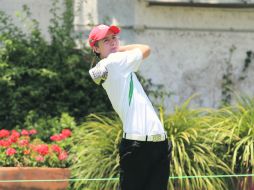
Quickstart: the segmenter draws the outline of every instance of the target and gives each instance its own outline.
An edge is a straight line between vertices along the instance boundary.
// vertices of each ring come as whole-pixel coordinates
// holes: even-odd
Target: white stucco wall
[[[14,23],[25,30],[29,30],[29,21],[22,22],[24,21],[21,20],[23,15],[19,14],[22,14],[22,6],[26,4],[29,8],[31,13],[31,18],[33,18],[39,21],[39,27],[42,31],[42,34],[48,39],[49,37],[48,32],[48,28],[51,16],[50,11],[51,6],[53,1],[49,0],[38,1],[36,0],[0,0],[0,10],[5,12],[7,15],[11,16],[14,21]],[[17,15],[19,15],[21,16],[17,16]]]
[[[178,105],[193,94],[199,94],[199,96],[192,101],[192,107],[217,107],[221,99],[221,90],[222,76],[226,69],[226,62],[230,56],[230,47],[235,46],[236,48],[232,55],[234,89],[236,93],[254,96],[254,85],[251,84],[254,79],[254,63],[249,66],[248,73],[248,78],[243,81],[238,81],[246,56],[246,51],[250,50],[254,51],[254,8],[242,8],[238,9],[228,8],[177,7],[163,6],[148,6],[145,0],[75,0],[75,28],[80,37],[79,42],[82,44],[87,37],[92,26],[100,23],[115,24],[122,28],[121,39],[121,44],[138,43],[145,43],[150,45],[152,49],[152,54],[141,67],[141,73],[147,78],[151,78],[154,83],[164,85],[166,90],[175,94],[165,101],[168,110],[172,110],[174,105]],[[33,6],[32,11],[35,17],[39,20],[46,36],[46,26],[49,20],[48,15],[50,0],[41,1],[31,0],[23,0],[22,4],[26,3]],[[10,13],[22,6],[21,1],[15,0],[0,0],[1,8]]]
[[[159,83],[163,83],[167,89],[173,91],[175,95],[172,99],[172,103],[178,104],[182,102],[193,94],[199,94],[199,97],[194,101],[197,106],[204,106],[215,107],[219,105],[221,98],[221,90],[222,76],[226,68],[226,62],[230,56],[230,48],[235,45],[236,49],[232,56],[233,72],[235,76],[234,82],[236,86],[234,90],[238,93],[246,93],[252,96],[254,95],[254,88],[249,85],[246,89],[241,87],[247,86],[248,80],[244,81],[240,83],[237,79],[241,70],[248,50],[254,50],[254,9],[233,9],[211,8],[175,7],[147,7],[142,3],[138,3],[139,11],[137,11],[137,23],[146,25],[148,29],[142,34],[138,34],[138,40],[145,41],[150,44],[154,52],[149,61],[150,67],[142,67],[143,73],[151,79],[155,73],[162,73],[158,77],[154,78],[154,82]],[[254,71],[253,65],[249,70]],[[254,80],[251,75],[249,81]],[[157,31],[155,27],[158,27]]]

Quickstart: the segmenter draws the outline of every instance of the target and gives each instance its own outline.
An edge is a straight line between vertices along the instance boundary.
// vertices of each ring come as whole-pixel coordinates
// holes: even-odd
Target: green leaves
[[[188,176],[211,175],[221,174],[222,173],[227,174],[231,173],[230,169],[220,158],[214,151],[212,144],[213,132],[215,132],[212,128],[206,125],[207,121],[204,110],[194,110],[188,109],[189,100],[187,100],[183,106],[175,108],[175,112],[167,116],[164,116],[164,125],[173,146],[172,152],[171,171],[171,176]],[[183,189],[212,189],[216,190],[221,189],[227,189],[227,187],[223,180],[219,178],[203,178],[183,179],[179,178],[181,179],[170,180],[169,185],[170,189],[178,188]]]
[[[22,32],[22,30],[14,25],[9,17],[0,11],[0,41],[1,39],[0,53],[0,127],[10,129],[23,125],[28,113],[32,110],[42,118],[60,116],[64,111],[75,117],[76,121],[81,121],[84,116],[92,112],[103,111],[112,111],[112,107],[103,89],[96,86],[90,78],[88,71],[92,57],[91,51],[85,50],[77,50],[72,34],[73,28],[73,22],[72,1],[66,0],[66,8],[62,14],[57,7],[62,6],[62,2],[54,0],[52,4],[51,14],[53,15],[49,29],[50,41],[44,38],[39,28],[39,23],[32,19],[28,6],[24,6],[23,11],[19,14],[24,26],[28,26],[26,33]]]
[[[118,154],[118,146],[120,142],[122,132],[121,129],[121,122],[119,118],[114,114],[110,115],[98,115],[92,114],[87,117],[85,122],[75,130],[72,136],[73,138],[74,145],[71,150],[71,159],[73,160],[72,171],[72,178],[109,178],[118,177],[118,163],[119,159]],[[96,181],[92,182],[88,181],[83,181],[79,182],[74,182],[74,189],[117,189],[118,183],[117,181]]]

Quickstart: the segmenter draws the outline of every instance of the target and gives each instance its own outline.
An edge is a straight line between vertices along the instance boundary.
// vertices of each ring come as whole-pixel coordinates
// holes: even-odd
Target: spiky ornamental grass
[[[160,116],[173,146],[170,176],[204,176],[229,174],[243,172],[252,172],[253,164],[253,137],[254,103],[249,101],[243,102],[234,107],[226,107],[219,109],[198,109],[192,110],[188,108],[190,98],[181,107],[177,107],[172,114],[165,115],[163,110],[160,111]],[[119,118],[115,114],[101,115],[92,114],[87,117],[86,121],[73,132],[73,138],[74,146],[72,149],[72,158],[73,163],[72,170],[73,178],[106,178],[119,177],[118,172],[119,164],[118,147],[122,133],[122,124]],[[232,189],[233,181],[229,178],[199,178],[195,177],[186,179],[170,179],[169,186],[170,189],[194,190],[221,190]],[[116,190],[119,184],[117,180],[112,181],[77,181],[73,184],[75,189],[96,190]]]
[[[233,152],[232,167],[236,172],[239,172],[244,173],[242,172],[254,173],[254,99],[244,98],[242,98],[239,102],[238,104],[232,112],[232,117],[236,118],[236,122],[239,124],[234,128],[234,132],[238,137],[233,148]]]
[[[223,126],[231,130],[230,144],[227,155],[229,159],[228,161],[231,168],[236,174],[254,174],[254,100],[247,97],[242,97],[238,99],[238,103],[234,106],[222,109],[218,114],[223,119],[229,121]],[[239,188],[244,190],[250,188],[248,183],[248,177],[243,178],[237,178],[238,182],[241,186]]]
[[[214,144],[219,141],[215,136],[215,130],[213,126],[207,124],[210,120],[208,116],[212,110],[192,110],[188,109],[189,99],[181,107],[177,107],[174,111],[174,113],[167,116],[163,116],[163,112],[161,109],[161,117],[164,117],[164,123],[165,128],[168,133],[169,140],[171,140],[173,147],[171,165],[171,176],[208,176],[222,174],[230,174],[232,173],[230,169],[214,151]],[[169,189],[200,190],[219,190],[228,189],[228,185],[223,178],[194,177],[192,178],[182,178],[170,180],[169,185]]]
[[[92,114],[87,117],[85,122],[77,129],[73,135],[73,140],[75,145],[72,149],[72,158],[74,163],[72,169],[72,178],[87,178],[91,179],[94,178],[98,179],[103,178],[115,178],[119,177],[119,164],[118,147],[121,139],[122,131],[122,124],[119,118],[115,114],[107,115],[98,115]],[[73,184],[75,189],[98,190],[103,190],[101,189],[110,190],[117,189],[118,185],[118,180],[110,180],[108,181],[77,181]]]

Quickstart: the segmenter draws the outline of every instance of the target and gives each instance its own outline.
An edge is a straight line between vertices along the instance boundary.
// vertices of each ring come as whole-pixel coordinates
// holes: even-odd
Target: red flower
[[[0,129],[0,149],[7,157],[10,156],[15,158],[15,160],[10,159],[10,163],[14,165],[22,162],[28,160],[28,164],[37,165],[41,165],[40,162],[42,162],[47,165],[51,166],[51,162],[47,159],[54,159],[57,157],[58,162],[62,162],[68,158],[68,154],[63,148],[56,144],[41,144],[37,143],[41,141],[33,141],[33,138],[29,136],[37,133],[36,129],[27,130],[23,129],[20,133],[15,130],[10,130]],[[51,136],[51,140],[60,141],[71,136],[71,131],[68,129],[64,129],[61,133]],[[25,165],[27,163],[21,163]]]
[[[63,129],[61,133],[64,137],[68,137],[71,136],[72,132],[68,129]]]
[[[64,139],[65,137],[61,134],[56,134],[58,135],[54,135],[49,138],[53,141],[60,141]]]
[[[11,156],[15,154],[16,152],[17,151],[13,148],[8,148],[6,151],[6,155]]]
[[[37,134],[37,131],[35,129],[31,129],[29,132],[30,135]]]
[[[36,158],[36,161],[41,162],[45,161],[44,160],[44,157],[40,155],[39,154]]]
[[[20,136],[20,135],[17,131],[13,130],[12,130],[11,134],[10,139],[13,143],[17,142],[17,141]]]
[[[53,144],[51,147],[53,151],[59,154],[61,153],[61,148],[57,145]]]
[[[9,136],[10,134],[11,133],[7,130],[4,129],[0,130],[0,138],[4,138]]]
[[[18,138],[20,137],[20,133],[15,130],[12,130],[11,133],[12,136]]]
[[[7,139],[9,140],[0,140],[0,146],[4,147],[8,147],[12,144],[11,140]]]
[[[19,138],[11,135],[8,140],[13,143],[16,143],[18,139]]]
[[[62,153],[61,151],[58,157],[59,160],[66,160],[68,156],[67,152],[66,151],[62,151]]]
[[[35,147],[35,151],[39,153],[40,155],[44,156],[48,154],[49,150],[49,149],[48,145],[42,144],[40,145],[39,145]]]
[[[29,140],[25,139],[21,139],[23,140],[19,140],[18,143],[20,146],[27,146],[29,144]]]
[[[28,136],[29,135],[29,131],[28,131],[24,129],[21,131],[21,134],[24,136]]]

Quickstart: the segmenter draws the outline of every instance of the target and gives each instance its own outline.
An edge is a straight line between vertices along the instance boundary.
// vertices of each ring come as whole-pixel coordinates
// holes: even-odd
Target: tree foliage
[[[111,103],[109,102],[103,89],[94,85],[88,74],[91,60],[93,56],[90,51],[86,49],[80,50],[76,48],[75,42],[73,36],[73,20],[72,1],[65,0],[65,9],[61,15],[59,9],[60,4],[57,0],[53,1],[51,11],[52,17],[49,28],[50,43],[44,38],[39,28],[39,23],[35,20],[31,18],[31,14],[27,6],[23,6],[24,19],[21,21],[27,24],[28,27],[26,33],[14,25],[12,20],[4,13],[0,11],[0,127],[10,129],[16,126],[21,126],[24,122],[27,115],[31,110],[41,117],[50,117],[60,116],[64,111],[79,120],[89,113],[94,112],[112,111]]]

